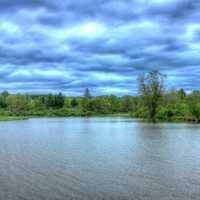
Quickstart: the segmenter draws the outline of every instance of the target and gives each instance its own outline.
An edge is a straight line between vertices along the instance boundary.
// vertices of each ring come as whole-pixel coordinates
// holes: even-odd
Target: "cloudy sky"
[[[199,88],[200,84],[200,0],[76,0],[0,0],[0,90],[7,90],[11,92],[44,93],[61,91],[67,95],[80,95],[86,87],[90,88],[94,95],[107,94],[125,95],[130,94],[137,94],[137,78],[138,74],[154,69],[158,69],[169,77],[166,84],[168,88],[178,88],[182,87],[188,91]]]

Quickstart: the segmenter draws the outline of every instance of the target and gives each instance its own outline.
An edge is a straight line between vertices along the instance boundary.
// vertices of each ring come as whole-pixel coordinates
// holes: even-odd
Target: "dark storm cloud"
[[[167,17],[174,19],[178,19],[182,20],[184,17],[188,17],[194,13],[196,11],[198,11],[199,3],[198,1],[184,0],[178,0],[174,1],[165,1],[167,2],[163,4],[158,1],[157,5],[154,5],[154,4],[148,9],[148,13],[154,15],[158,15],[162,16],[164,15]]]
[[[195,0],[112,0],[81,0],[77,1],[61,0],[14,0],[10,1],[6,0],[0,0],[0,90],[6,89],[13,92],[44,93],[62,91],[66,94],[71,95],[81,95],[85,87],[89,87],[95,95],[107,93],[113,93],[118,95],[131,94],[137,93],[137,78],[138,74],[154,69],[159,69],[168,76],[167,84],[169,88],[183,87],[187,90],[198,89],[200,69],[200,59],[199,55],[200,49],[200,27],[199,23],[200,17],[200,3]]]

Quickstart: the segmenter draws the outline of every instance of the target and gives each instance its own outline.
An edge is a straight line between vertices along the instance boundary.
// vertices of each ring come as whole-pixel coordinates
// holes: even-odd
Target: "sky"
[[[113,94],[118,95],[134,95],[138,93],[137,79],[138,75],[154,69],[158,69],[167,76],[166,87],[170,89],[183,88],[187,91],[199,89],[200,83],[200,0],[76,0],[0,0],[0,90],[7,90],[12,93],[30,93],[34,94],[62,92],[66,95],[82,95],[85,88],[89,88],[93,95]]]

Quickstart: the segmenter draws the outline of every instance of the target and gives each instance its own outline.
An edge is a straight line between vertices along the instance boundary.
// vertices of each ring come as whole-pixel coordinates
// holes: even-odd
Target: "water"
[[[32,119],[24,121],[0,122],[0,200],[66,200],[71,199],[102,200],[119,199],[150,200],[200,200],[200,125],[188,124],[149,124],[126,118],[42,118],[40,119]]]

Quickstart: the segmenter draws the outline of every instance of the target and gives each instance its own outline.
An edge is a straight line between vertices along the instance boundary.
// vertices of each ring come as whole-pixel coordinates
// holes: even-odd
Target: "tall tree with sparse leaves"
[[[91,111],[91,97],[92,97],[89,89],[87,88],[86,87],[84,94],[84,96],[82,102],[82,107],[83,111],[87,116]]]
[[[91,98],[91,94],[89,88],[86,88],[84,93],[84,97],[87,98]]]
[[[139,77],[139,90],[143,98],[145,106],[147,107],[149,120],[153,122],[155,122],[156,121],[156,117],[157,109],[159,105],[159,103],[163,95],[164,87],[164,78],[165,76],[158,71],[156,70],[155,70],[150,71],[150,72]]]

